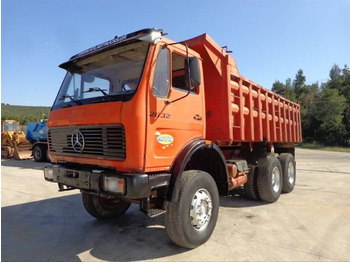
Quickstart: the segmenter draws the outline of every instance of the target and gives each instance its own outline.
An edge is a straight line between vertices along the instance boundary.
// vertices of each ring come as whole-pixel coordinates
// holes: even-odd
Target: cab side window
[[[185,57],[178,54],[177,53],[173,53],[172,56],[172,86],[175,88],[183,89],[184,90],[188,90],[188,88],[186,88],[185,69]]]
[[[176,53],[172,53],[172,84],[173,88],[179,89],[181,91],[188,92],[189,87],[188,86],[188,79],[186,79],[186,69],[185,65],[186,61],[186,57]],[[191,93],[197,93],[197,87],[193,88],[191,88]]]
[[[152,91],[153,95],[156,97],[163,98],[167,98],[169,93],[170,87],[170,69],[169,54],[169,50],[165,48],[160,48],[156,63],[156,65],[153,82]]]

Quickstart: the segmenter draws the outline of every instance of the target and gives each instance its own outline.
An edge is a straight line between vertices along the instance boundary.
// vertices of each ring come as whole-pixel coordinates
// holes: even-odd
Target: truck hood
[[[84,125],[91,125],[92,122],[94,125],[115,124],[121,123],[121,110],[123,102],[119,101],[115,102],[92,104],[78,106],[59,109],[51,111],[48,121],[48,127],[61,126]]]

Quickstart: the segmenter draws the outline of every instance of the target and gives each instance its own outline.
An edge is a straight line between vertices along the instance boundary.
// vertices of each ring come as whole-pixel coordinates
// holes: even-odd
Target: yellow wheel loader
[[[1,123],[1,158],[12,158],[17,160],[26,159],[30,159],[32,154],[31,149],[31,143],[27,140],[24,132],[20,128],[19,122],[15,120],[2,120]]]

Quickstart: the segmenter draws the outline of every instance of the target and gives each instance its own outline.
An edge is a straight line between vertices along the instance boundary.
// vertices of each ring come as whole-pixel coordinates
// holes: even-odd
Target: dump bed
[[[206,107],[206,138],[214,141],[221,146],[230,145],[236,142],[260,142],[264,141],[276,143],[284,143],[301,142],[300,105],[292,102],[280,96],[241,76],[236,65],[234,58],[230,56],[206,33],[195,38],[185,41],[188,46],[200,54],[203,60],[203,67]]]

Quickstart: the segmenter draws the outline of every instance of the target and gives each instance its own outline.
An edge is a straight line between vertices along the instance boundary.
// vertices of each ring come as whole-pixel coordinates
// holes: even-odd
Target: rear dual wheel
[[[257,167],[253,165],[249,165],[249,171],[248,176],[247,183],[244,184],[244,189],[245,195],[249,198],[253,200],[260,200],[260,199],[257,186],[257,175],[258,167]]]
[[[296,179],[296,163],[292,154],[288,153],[281,153],[279,157],[279,162],[280,160],[283,175],[282,192],[284,193],[288,193],[293,191],[295,185]]]
[[[271,156],[267,156],[267,165],[262,167],[258,167],[257,178],[257,189],[258,195],[263,201],[272,203],[278,200],[281,192],[288,193],[293,191],[295,185],[296,177],[296,164],[293,155],[289,153],[282,153],[278,158]]]
[[[266,202],[272,203],[277,201],[280,196],[282,189],[282,182],[283,178],[281,165],[279,160],[273,156],[267,156],[267,165],[258,168],[257,183],[258,192],[261,199]]]

